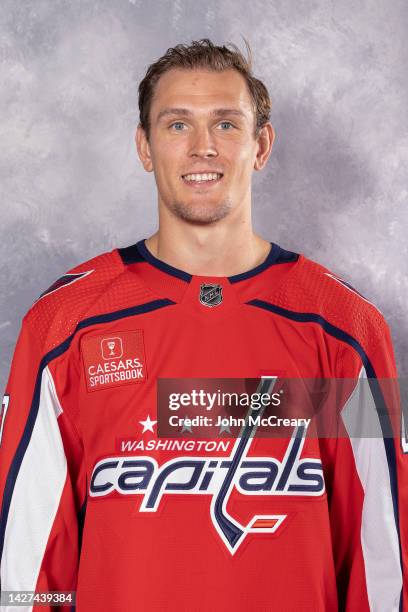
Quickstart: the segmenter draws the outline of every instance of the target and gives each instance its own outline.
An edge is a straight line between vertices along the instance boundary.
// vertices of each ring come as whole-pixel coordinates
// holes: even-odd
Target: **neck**
[[[254,233],[250,219],[243,222],[242,218],[237,224],[225,219],[212,224],[205,225],[191,224],[179,219],[165,219],[161,218],[158,231],[147,239],[145,243],[147,248],[154,256],[168,264],[194,275],[203,276],[230,276],[247,271],[262,263],[266,258],[270,250],[270,243]]]

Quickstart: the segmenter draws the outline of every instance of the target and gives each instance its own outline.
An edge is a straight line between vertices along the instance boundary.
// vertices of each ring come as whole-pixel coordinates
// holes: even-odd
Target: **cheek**
[[[159,147],[152,147],[151,154],[153,163],[157,169],[168,169],[177,166],[178,162],[185,154],[183,147],[181,142],[174,142],[178,139],[162,139]]]
[[[241,150],[238,154],[234,161],[232,169],[232,174],[236,176],[238,180],[246,181],[251,178],[254,168],[255,154],[251,151],[245,150]]]
[[[234,168],[239,172],[243,171],[243,167],[252,166],[256,155],[256,151],[254,147],[249,144],[247,140],[239,140],[232,141],[225,147],[223,147],[222,156],[231,161],[231,165],[236,167]]]
[[[176,143],[165,147],[166,149],[163,153],[161,163],[162,167],[166,173],[169,181],[173,181],[177,179],[183,168],[186,164],[186,157],[185,152],[182,148],[179,143]]]
[[[153,160],[155,177],[158,183],[164,186],[169,185],[175,182],[178,177],[178,170],[181,166],[177,159],[177,155],[171,154],[169,148],[169,152],[163,151],[161,152],[160,156],[158,156]]]

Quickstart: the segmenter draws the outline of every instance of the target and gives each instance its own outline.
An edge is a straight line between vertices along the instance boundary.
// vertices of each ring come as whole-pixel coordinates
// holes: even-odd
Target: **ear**
[[[275,133],[272,124],[268,121],[261,129],[257,138],[258,148],[256,158],[254,164],[254,170],[260,170],[264,168],[271,153],[273,144],[275,139]]]
[[[147,139],[145,131],[139,122],[137,128],[135,138],[136,145],[139,158],[141,161],[144,168],[147,172],[153,172],[153,165],[151,157],[150,145]]]

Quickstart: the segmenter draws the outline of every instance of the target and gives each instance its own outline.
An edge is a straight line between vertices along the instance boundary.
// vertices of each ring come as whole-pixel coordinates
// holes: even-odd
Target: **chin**
[[[224,201],[212,206],[208,206],[196,204],[189,204],[177,201],[171,207],[172,212],[179,218],[192,223],[209,224],[220,220],[226,217],[232,209],[229,202]]]

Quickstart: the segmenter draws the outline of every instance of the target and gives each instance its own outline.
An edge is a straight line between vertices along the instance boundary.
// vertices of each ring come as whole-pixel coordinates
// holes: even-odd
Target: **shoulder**
[[[104,294],[108,287],[118,279],[125,270],[116,249],[100,254],[75,266],[65,272],[45,290],[39,296],[34,302],[22,320],[32,329],[42,345],[51,348],[69,336],[74,330],[79,321],[86,317],[91,307]]]
[[[274,303],[281,308],[299,315],[299,320],[318,323],[324,330],[342,340],[342,337],[357,341],[366,350],[370,351],[376,345],[387,328],[387,324],[381,311],[371,302],[369,298],[363,295],[346,279],[324,266],[301,254],[287,280],[273,297]]]

